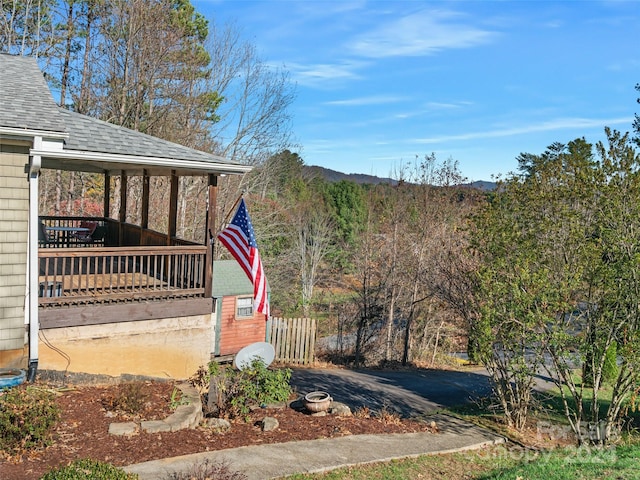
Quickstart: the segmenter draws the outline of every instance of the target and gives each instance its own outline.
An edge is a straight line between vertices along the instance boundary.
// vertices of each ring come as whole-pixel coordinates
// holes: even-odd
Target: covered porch
[[[206,267],[208,247],[196,245],[178,245],[174,246],[96,246],[76,248],[39,248],[39,300],[41,329],[112,322],[114,318],[124,318],[128,320],[138,320],[164,316],[211,313],[211,297],[206,285],[211,283],[210,272]],[[127,314],[122,317],[119,312]]]
[[[40,366],[47,370],[105,374],[116,376],[122,373],[183,378],[191,374],[211,356],[214,334],[212,319],[212,271],[219,176],[247,173],[251,167],[61,110],[71,134],[62,145],[57,140],[36,142],[30,150],[30,241],[33,263],[30,277],[32,337],[41,339]],[[99,215],[49,215],[50,210],[41,209],[38,178],[41,172],[80,172],[99,178],[103,189]],[[178,226],[187,206],[183,185],[197,178],[200,186],[196,242],[180,238]],[[153,206],[153,195],[161,192],[163,207]],[[91,135],[72,134],[91,131]],[[38,235],[41,224],[44,236]],[[100,227],[101,235],[93,235]]]
[[[143,190],[141,206],[141,226],[126,222],[127,214],[127,187],[130,176],[138,171],[121,171],[119,177],[119,219],[109,217],[112,182],[108,171],[104,172],[104,217],[39,215],[38,221],[43,231],[38,243],[38,304],[41,329],[110,323],[117,317],[119,322],[183,316],[208,314],[212,312],[211,288],[212,284],[213,238],[218,176],[213,174],[206,175],[208,183],[203,237],[208,240],[203,244],[176,237],[179,171],[172,170],[168,218],[168,232],[164,233],[148,228],[150,172],[145,168],[142,177]],[[83,163],[73,166],[87,168]]]
[[[213,245],[216,228],[215,218],[219,176],[227,173],[209,173],[207,169],[221,167],[205,165],[199,171],[156,168],[135,168],[130,165],[119,170],[110,164],[101,173],[105,186],[103,216],[38,215],[37,220],[47,236],[37,247],[37,299],[41,345],[41,366],[48,370],[106,374],[118,377],[122,372],[179,378],[191,373],[211,355],[214,331],[212,320]],[[200,193],[207,208],[199,208],[200,243],[178,237],[179,207],[182,193],[181,175],[198,176],[203,188]],[[154,186],[153,175],[164,177],[168,210],[163,215],[166,232],[157,231],[150,220],[150,187]],[[139,223],[131,223],[131,199],[128,193],[134,178],[143,186],[135,207]],[[100,235],[90,238],[80,227],[91,224],[101,229]],[[85,171],[91,164],[66,161],[64,167]],[[42,168],[61,166],[58,162],[47,163],[43,158]]]
[[[251,167],[68,111],[58,110],[69,134],[60,139],[36,141],[30,151],[30,189],[33,194],[31,205],[32,226],[42,225],[44,231],[37,239],[37,270],[31,291],[37,294],[40,330],[70,326],[132,321],[211,313],[212,270],[218,183],[219,176],[243,174],[251,171]],[[42,171],[81,173],[99,178],[103,190],[101,203],[97,199],[98,216],[73,216],[53,215],[41,205],[38,178]],[[198,211],[199,243],[178,237],[179,204],[185,194],[180,185],[190,178],[199,178],[202,207]],[[153,194],[157,194],[159,178],[162,182],[161,195],[164,201],[163,208],[151,207]],[[78,230],[91,223],[101,235]],[[162,232],[153,218],[162,215]]]

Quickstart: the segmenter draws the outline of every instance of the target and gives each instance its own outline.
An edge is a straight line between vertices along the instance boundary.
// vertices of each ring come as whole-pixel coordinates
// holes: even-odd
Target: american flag
[[[231,222],[217,237],[239,263],[252,283],[254,290],[254,308],[259,312],[269,316],[269,304],[267,296],[267,290],[266,277],[264,273],[251,221],[245,205],[244,199],[241,199],[239,206]]]

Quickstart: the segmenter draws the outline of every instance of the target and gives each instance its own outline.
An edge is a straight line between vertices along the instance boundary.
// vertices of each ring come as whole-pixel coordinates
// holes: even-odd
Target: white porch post
[[[28,301],[29,337],[29,354],[28,381],[34,382],[37,371],[39,355],[38,348],[39,319],[38,312],[39,272],[38,250],[39,194],[38,188],[41,159],[41,155],[31,155],[28,178],[29,182],[29,210],[28,239],[29,243],[28,254]],[[34,148],[39,151],[42,147],[42,137],[35,136],[33,143]]]

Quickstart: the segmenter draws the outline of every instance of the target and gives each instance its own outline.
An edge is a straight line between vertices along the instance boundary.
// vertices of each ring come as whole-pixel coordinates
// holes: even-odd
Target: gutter
[[[27,313],[29,321],[29,359],[27,379],[30,383],[35,381],[39,360],[38,341],[39,327],[38,304],[39,278],[38,241],[38,194],[39,176],[42,158],[38,155],[31,155],[28,171],[29,190],[28,255],[28,302]],[[33,143],[35,148],[40,148],[42,144],[42,136],[34,136]]]
[[[64,149],[58,150],[47,150],[34,144],[34,148],[30,150],[30,155],[43,157],[49,159],[91,161],[121,164],[134,167],[143,168],[159,167],[174,170],[191,170],[206,173],[229,174],[242,174],[251,171],[253,167],[242,164],[238,164],[196,160],[186,160],[182,159],[127,155]]]

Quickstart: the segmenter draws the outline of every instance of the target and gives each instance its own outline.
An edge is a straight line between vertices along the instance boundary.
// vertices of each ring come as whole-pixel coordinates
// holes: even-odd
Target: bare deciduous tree
[[[295,260],[298,267],[301,287],[301,298],[303,314],[309,316],[311,302],[313,298],[314,288],[318,282],[322,263],[331,247],[334,228],[329,215],[316,205],[308,205],[306,209],[299,212],[296,224],[297,234],[294,238]]]
[[[220,154],[230,159],[255,165],[264,163],[269,157],[292,147],[289,107],[295,98],[295,91],[286,70],[272,67],[259,58],[254,45],[242,40],[238,29],[232,25],[221,27],[212,25],[208,42],[208,49],[213,67],[208,90],[218,92],[223,100],[216,112],[220,120],[213,126],[214,136],[220,139]]]

